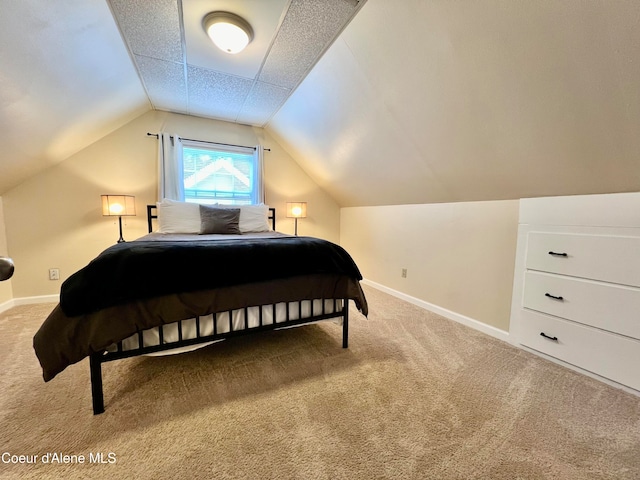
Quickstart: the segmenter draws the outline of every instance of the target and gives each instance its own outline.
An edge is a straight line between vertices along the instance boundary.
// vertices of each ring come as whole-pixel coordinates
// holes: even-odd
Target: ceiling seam
[[[134,57],[135,55],[121,27],[116,15],[115,11],[112,6],[111,1],[107,1],[108,9],[109,7],[110,12],[120,36],[126,47],[127,52],[142,86],[150,106],[152,110],[156,109],[154,104],[149,93],[147,86],[144,80],[137,63]]]
[[[178,16],[181,40],[182,64],[183,68],[183,72],[185,87],[185,100],[187,113],[191,115],[190,100],[189,91],[188,72],[188,68],[186,54],[186,37],[185,33],[184,24],[183,7],[182,0],[177,0]]]
[[[275,109],[265,123],[263,128],[267,127],[269,123],[299,86],[309,74],[314,67],[322,58],[328,50],[340,37],[344,31],[367,1],[365,0],[357,0],[354,10],[349,18],[327,43],[321,51],[300,77],[296,84],[291,87],[289,95],[281,104],[277,109]]]
[[[257,72],[253,79],[253,83],[252,86],[244,100],[242,105],[239,110],[235,120],[237,122],[239,116],[243,110],[250,95],[259,80],[261,74],[265,64],[270,54],[274,44],[278,36],[281,27],[290,9],[293,0],[288,0],[288,3],[282,14],[276,27],[275,31],[268,48],[264,56]],[[257,127],[263,128],[267,124],[264,122]],[[279,87],[281,86],[268,83],[268,84]]]

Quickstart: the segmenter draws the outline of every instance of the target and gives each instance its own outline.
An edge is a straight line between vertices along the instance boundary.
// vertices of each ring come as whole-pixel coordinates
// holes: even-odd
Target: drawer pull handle
[[[556,300],[562,301],[564,300],[562,296],[555,296],[548,293],[545,293],[545,296]]]
[[[550,251],[549,250],[548,254],[554,256],[568,257],[567,253],[561,253]]]
[[[540,335],[543,336],[543,337],[553,341],[558,341],[558,338],[554,336],[554,337],[547,335],[543,332],[541,332]]]

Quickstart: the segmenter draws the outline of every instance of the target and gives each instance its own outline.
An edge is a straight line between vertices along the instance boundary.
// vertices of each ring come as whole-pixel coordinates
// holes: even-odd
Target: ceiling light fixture
[[[242,51],[252,40],[254,35],[251,25],[244,19],[232,13],[220,11],[208,13],[203,19],[203,28],[216,46],[223,51],[230,54],[235,54]]]

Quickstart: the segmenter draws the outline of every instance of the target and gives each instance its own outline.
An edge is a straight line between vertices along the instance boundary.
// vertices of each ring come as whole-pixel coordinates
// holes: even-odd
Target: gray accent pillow
[[[199,205],[201,225],[199,234],[242,234],[239,228],[240,208],[219,208],[203,205]]]

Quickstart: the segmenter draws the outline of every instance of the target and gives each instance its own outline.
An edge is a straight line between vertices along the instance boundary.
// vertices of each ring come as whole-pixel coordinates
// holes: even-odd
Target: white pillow
[[[166,199],[161,200],[163,201],[157,203],[158,221],[158,232],[163,233],[193,233],[197,234],[200,232],[201,224],[199,204]],[[239,230],[243,233],[267,232],[272,230],[268,219],[269,207],[263,204],[255,205],[230,205],[216,204],[215,206],[219,208],[240,208]]]
[[[239,228],[242,233],[246,233],[267,232],[272,230],[268,219],[269,207],[263,204],[255,205],[229,205],[217,204],[216,207],[221,208],[240,208],[240,213]]]
[[[195,203],[182,202],[168,199],[164,199],[157,203],[158,223],[158,231],[161,233],[194,233],[196,234],[200,232],[201,223],[199,205]]]

